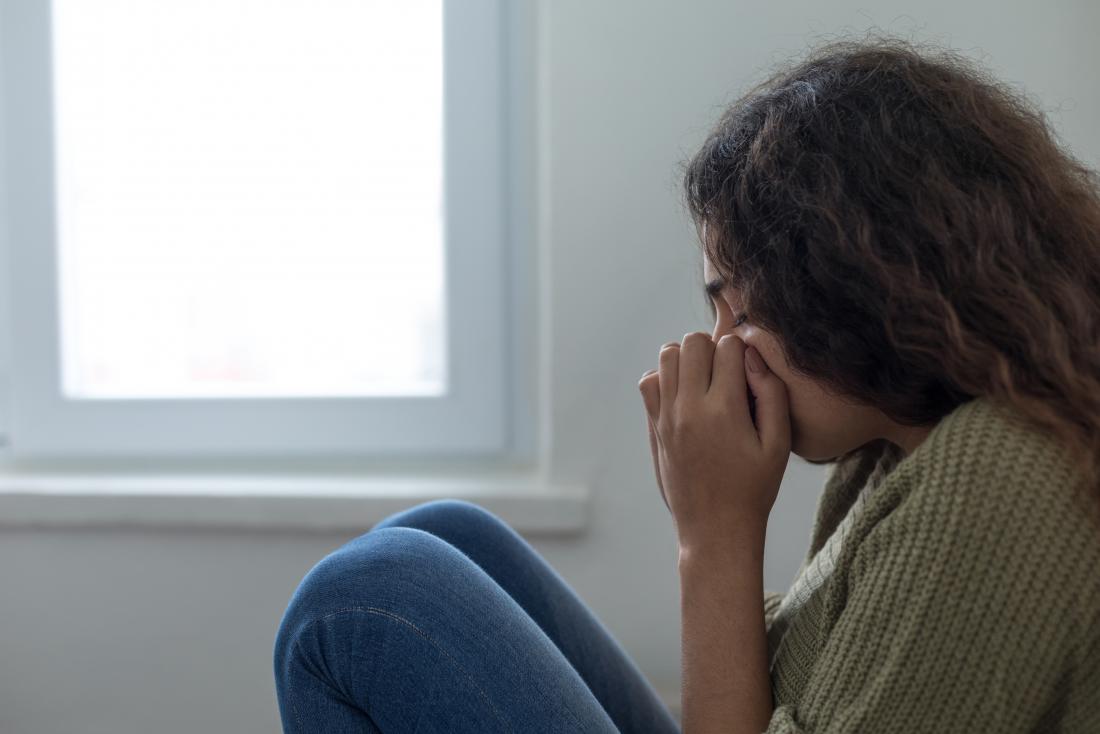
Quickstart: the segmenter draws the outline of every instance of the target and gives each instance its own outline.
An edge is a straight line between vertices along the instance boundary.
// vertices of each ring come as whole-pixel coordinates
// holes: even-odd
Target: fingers
[[[704,332],[689,332],[683,336],[682,345],[672,341],[662,346],[659,356],[660,392],[668,403],[674,402],[677,395],[688,389],[700,394],[705,393],[709,386],[714,352],[714,344],[710,335]]]
[[[657,370],[646,372],[639,381],[639,387],[646,405],[646,411],[655,422],[659,419],[661,402],[671,405],[685,385],[701,394],[706,392],[710,385],[715,346],[709,334],[702,332],[690,332],[683,337],[683,343],[669,342],[663,345],[659,353]]]
[[[657,370],[648,370],[639,381],[639,389],[642,394],[646,412],[647,430],[653,463],[656,482],[666,507],[671,511],[661,480],[659,457],[659,440],[654,424],[658,417],[660,408],[659,376]]]
[[[648,431],[651,451],[657,483],[663,501],[671,513],[671,509],[664,491],[660,473],[660,467],[658,455],[658,441],[656,432],[652,419],[647,417]]]
[[[674,342],[664,344],[660,350],[658,360],[659,388],[662,400],[668,404],[674,403],[678,389],[680,345]]]
[[[760,363],[763,367],[761,373],[749,369],[746,374],[751,391],[756,398],[756,420],[757,430],[764,448],[785,456],[790,453],[791,431],[787,390],[785,384],[768,367],[761,356]],[[759,351],[753,350],[758,355]]]
[[[679,358],[679,392],[684,393],[689,390],[700,396],[707,392],[710,385],[715,346],[711,336],[703,332],[690,332],[684,336]]]
[[[735,335],[727,335],[720,338],[715,348],[709,394],[713,394],[738,420],[751,420],[748,403],[749,397],[749,389],[746,383],[745,366],[745,343]]]
[[[656,420],[659,415],[660,407],[660,394],[658,382],[659,377],[657,370],[648,370],[639,381],[638,385],[643,399],[644,406],[649,418]]]

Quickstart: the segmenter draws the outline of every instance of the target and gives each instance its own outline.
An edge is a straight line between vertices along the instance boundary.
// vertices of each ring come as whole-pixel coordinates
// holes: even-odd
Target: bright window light
[[[444,395],[447,389],[443,217],[443,0],[173,0],[53,0],[56,169],[63,390],[70,399]]]

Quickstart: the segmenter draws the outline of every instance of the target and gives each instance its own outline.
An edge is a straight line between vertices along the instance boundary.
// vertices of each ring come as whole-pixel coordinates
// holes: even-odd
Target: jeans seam
[[[426,640],[436,649],[450,660],[455,667],[463,673],[466,678],[475,688],[500,722],[509,731],[513,730],[490,699],[482,687],[478,685],[469,672],[456,658],[445,650],[426,633],[409,620],[389,610],[376,607],[350,607],[336,610],[314,620],[303,627],[302,634],[311,627],[333,616],[347,612],[365,612],[375,614],[393,619],[405,624]],[[304,724],[295,705],[292,700],[291,706],[299,725],[304,728]],[[295,641],[295,646],[302,655],[300,644],[301,633]],[[288,691],[292,689],[288,681]]]
[[[295,719],[300,729],[305,730],[305,725],[294,701],[293,692],[293,685],[291,676],[288,675],[286,685],[289,696],[288,697],[291,709],[294,714]],[[300,636],[295,639],[294,648],[301,659],[307,660],[300,646]]]

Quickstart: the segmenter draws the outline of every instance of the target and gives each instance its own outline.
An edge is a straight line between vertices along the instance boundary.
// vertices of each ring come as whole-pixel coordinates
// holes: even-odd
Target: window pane
[[[53,20],[63,389],[72,398],[438,395],[446,391],[445,299],[442,190],[442,0],[173,0],[53,0]]]

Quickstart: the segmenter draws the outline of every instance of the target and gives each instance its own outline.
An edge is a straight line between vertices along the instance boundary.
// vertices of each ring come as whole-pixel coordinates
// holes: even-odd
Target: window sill
[[[455,498],[471,501],[491,510],[519,532],[543,534],[576,534],[586,526],[589,501],[588,487],[552,484],[534,475],[440,477],[359,475],[326,476],[69,474],[0,474],[0,527],[159,527],[272,529],[318,531],[365,530],[392,513],[432,499]]]

